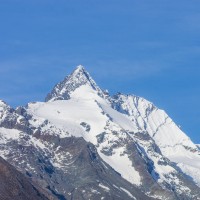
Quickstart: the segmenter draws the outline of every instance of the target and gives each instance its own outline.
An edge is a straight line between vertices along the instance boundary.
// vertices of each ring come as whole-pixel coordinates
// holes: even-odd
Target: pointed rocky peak
[[[78,88],[79,88],[84,85],[86,85],[90,86],[93,90],[97,91],[98,95],[104,98],[107,94],[105,94],[105,92],[101,90],[95,82],[90,75],[84,68],[82,65],[79,65],[74,71],[61,82],[56,85],[53,89],[47,96],[45,99],[46,103],[47,101],[64,100],[70,99],[70,95]]]
[[[7,106],[6,102],[5,102],[2,100],[0,100],[0,107],[4,107]]]
[[[82,76],[86,78],[88,78],[88,76],[90,76],[83,66],[81,65],[77,66],[76,68],[70,75],[71,78],[74,78],[78,76]]]
[[[0,112],[2,112],[6,110],[10,110],[11,108],[7,103],[2,100],[0,100]]]
[[[78,65],[75,70],[74,73],[76,70],[76,72],[80,71],[84,72],[85,71],[84,66],[80,65]]]

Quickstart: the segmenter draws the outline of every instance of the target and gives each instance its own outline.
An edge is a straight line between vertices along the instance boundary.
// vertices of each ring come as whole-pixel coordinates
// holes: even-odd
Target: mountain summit
[[[72,73],[72,74],[68,76],[61,82],[56,85],[53,89],[47,96],[45,99],[46,103],[48,101],[62,100],[66,100],[70,98],[70,94],[72,93],[78,88],[83,85],[87,85],[89,86],[98,92],[99,96],[103,97],[105,96],[104,92],[100,89],[92,78],[82,65],[79,65]]]
[[[96,200],[129,200],[133,199],[142,200],[158,199],[175,200],[200,200],[200,149],[179,128],[167,114],[145,99],[134,95],[125,95],[120,93],[112,97],[99,88],[89,74],[82,66],[78,66],[74,71],[61,82],[56,85],[46,98],[46,102],[29,103],[26,107],[20,107],[14,110],[0,100],[0,155],[27,176],[39,184],[44,190],[48,190],[57,199],[83,200],[87,199]]]

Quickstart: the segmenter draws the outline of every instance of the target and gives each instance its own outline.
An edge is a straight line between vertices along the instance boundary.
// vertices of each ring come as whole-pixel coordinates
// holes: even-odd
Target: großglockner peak
[[[163,110],[159,109],[150,102],[141,97],[119,94],[111,97],[100,89],[84,68],[79,66],[72,74],[56,85],[44,102],[29,103],[26,107],[20,107],[15,110],[11,108],[7,109],[3,122],[0,126],[0,155],[27,176],[35,181],[44,189],[48,190],[58,199],[74,199],[109,200],[113,199],[120,200],[136,199],[141,200],[155,199],[178,200],[199,200],[200,194],[200,165],[200,151]]]
[[[70,94],[78,88],[83,85],[87,85],[97,91],[99,96],[104,97],[106,96],[105,92],[100,89],[90,75],[84,68],[82,65],[79,65],[72,73],[72,74],[68,76],[61,82],[56,85],[53,89],[47,96],[44,101],[66,100],[70,98]]]

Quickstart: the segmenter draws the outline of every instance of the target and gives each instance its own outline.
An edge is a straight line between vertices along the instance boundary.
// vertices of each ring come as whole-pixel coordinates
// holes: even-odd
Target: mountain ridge
[[[198,185],[200,181],[195,174],[199,174],[200,152],[196,145],[186,136],[165,112],[143,98],[132,95],[117,94],[112,97],[101,89],[83,67],[79,66],[73,73],[56,85],[46,98],[46,102],[29,103],[26,107],[19,107],[15,110],[0,102],[0,153],[7,161],[38,182],[44,187],[60,198],[83,199],[143,199],[199,199],[200,189]],[[193,158],[193,166],[187,156]]]

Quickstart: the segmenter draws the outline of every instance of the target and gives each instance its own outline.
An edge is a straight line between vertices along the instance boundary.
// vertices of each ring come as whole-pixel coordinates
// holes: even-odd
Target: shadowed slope
[[[46,200],[50,199],[53,200],[54,198],[49,196],[46,192],[42,191],[34,186],[26,177],[19,172],[12,166],[5,161],[5,160],[0,157],[0,200]]]

